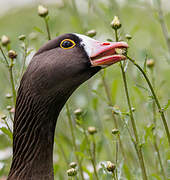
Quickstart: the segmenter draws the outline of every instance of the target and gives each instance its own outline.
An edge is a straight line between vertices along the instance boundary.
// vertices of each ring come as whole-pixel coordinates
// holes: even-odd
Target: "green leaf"
[[[5,127],[1,127],[0,130],[5,134],[12,140],[12,136],[13,136],[10,130],[9,130]]]
[[[98,98],[96,97],[92,99],[92,105],[93,109],[95,109],[96,111],[98,103]]]
[[[33,29],[38,32],[42,34],[44,34],[44,33],[39,27],[35,26]]]

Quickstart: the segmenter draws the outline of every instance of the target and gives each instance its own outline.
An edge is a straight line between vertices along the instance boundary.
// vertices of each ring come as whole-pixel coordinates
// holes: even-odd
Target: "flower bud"
[[[132,112],[135,112],[136,109],[133,107],[131,108]]]
[[[126,34],[125,37],[128,41],[129,40],[133,38],[132,37],[130,34]]]
[[[9,99],[13,96],[9,93],[8,93],[4,96],[8,99]]]
[[[147,67],[150,68],[154,67],[155,63],[156,62],[152,59],[148,59],[146,62]]]
[[[77,163],[75,162],[71,162],[69,166],[72,168],[75,168],[77,165]]]
[[[10,42],[9,36],[8,38],[6,35],[3,35],[1,38],[1,42],[3,46],[7,46]]]
[[[38,15],[41,17],[46,17],[48,14],[48,9],[42,5],[39,5],[38,8]]]
[[[69,169],[67,171],[68,176],[76,176],[77,174],[77,170],[73,168]]]
[[[83,111],[81,108],[79,108],[74,111],[75,116],[79,116],[82,115]]]
[[[27,38],[26,37],[25,35],[21,35],[17,38],[21,41],[23,41]]]
[[[87,30],[86,35],[90,37],[94,37],[97,33],[96,30],[93,29],[88,31]]]
[[[110,161],[108,161],[107,164],[107,170],[110,172],[114,172],[114,171],[116,168],[115,164],[114,164]]]
[[[112,129],[112,134],[115,135],[119,134],[120,133],[118,129],[114,128],[116,129]]]
[[[10,109],[11,114],[12,113],[15,113],[15,108],[14,107]]]
[[[110,25],[111,25],[112,28],[116,30],[120,28],[121,28],[121,24],[118,17],[116,16],[114,16],[114,17]]]
[[[14,59],[17,57],[17,53],[13,50],[9,50],[8,55],[9,58]]]
[[[9,111],[13,108],[9,105],[5,107],[7,108],[6,109]]]
[[[8,117],[6,115],[2,115],[1,118],[2,119],[4,120]]]
[[[88,129],[88,133],[91,135],[95,134],[96,132],[97,134],[97,129],[93,126],[89,126]]]

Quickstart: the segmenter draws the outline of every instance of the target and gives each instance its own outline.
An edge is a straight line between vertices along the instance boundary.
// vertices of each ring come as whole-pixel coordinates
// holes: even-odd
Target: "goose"
[[[127,58],[121,54],[116,54],[115,48],[126,48],[129,46],[124,42],[101,42],[80,34],[72,33],[61,35],[52,40],[51,40],[41,47],[33,57],[28,67],[21,80],[17,95],[16,106],[14,118],[13,133],[13,156],[9,174],[7,180],[54,180],[53,167],[53,153],[54,135],[57,119],[60,112],[66,102],[73,92],[84,82],[93,76],[104,67],[109,66]]]

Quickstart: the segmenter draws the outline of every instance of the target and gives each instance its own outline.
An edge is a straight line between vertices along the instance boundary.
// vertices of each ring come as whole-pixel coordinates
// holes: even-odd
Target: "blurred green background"
[[[49,21],[50,31],[53,38],[60,34],[74,32],[84,34],[89,30],[95,29],[97,33],[94,39],[103,40],[111,39],[115,41],[114,32],[110,25],[110,23],[115,15],[119,16],[122,26],[119,32],[119,36],[121,40],[126,40],[125,35],[129,34],[133,37],[129,42],[129,53],[142,67],[146,58],[155,60],[155,65],[153,75],[155,79],[155,90],[163,106],[167,103],[170,98],[170,55],[164,35],[162,31],[159,19],[159,1],[155,0],[151,1],[145,0],[141,1],[137,0],[126,0],[122,1],[110,0],[78,0],[80,1],[63,0],[63,1],[44,5],[49,9]],[[115,148],[116,138],[111,134],[111,130],[115,127],[112,118],[111,109],[108,105],[106,95],[102,83],[100,74],[98,74],[90,80],[81,86],[72,96],[69,101],[70,108],[72,112],[78,108],[82,108],[84,112],[84,127],[95,126],[99,132],[95,135],[96,147],[96,154],[97,164],[100,169],[100,162],[110,161],[115,162]],[[141,74],[130,62],[127,69],[127,77],[129,90],[131,99],[135,112],[134,112],[141,143],[148,176],[150,180],[161,180],[162,178],[160,167],[158,161],[153,145],[153,138],[151,134],[151,125],[153,121],[152,108],[152,99],[148,91],[148,87]],[[21,67],[23,52],[18,36],[22,34],[26,35],[29,48],[34,50],[27,59],[27,65],[32,54],[47,41],[47,35],[44,22],[37,14],[37,6],[40,2],[12,9],[0,16],[0,36],[7,35],[11,41],[11,48],[17,51],[18,56],[14,70],[16,76],[15,81],[18,82],[17,75]],[[69,127],[65,109],[63,109],[58,120],[56,130],[56,142],[54,152],[54,159],[55,179],[67,179],[66,171],[69,166],[68,162],[75,161]],[[118,117],[120,134],[128,159],[128,165],[123,161],[120,152],[118,162],[119,179],[141,179],[141,175],[139,166],[135,151],[127,130],[122,120]],[[106,69],[104,74],[111,93],[113,104],[119,106],[121,112],[125,114],[128,110],[119,63]],[[165,170],[167,176],[170,175],[170,155],[168,143],[162,123],[158,112],[156,112],[157,126],[156,131],[158,136],[157,141]],[[8,72],[4,64],[0,63],[0,117],[5,114],[9,117],[9,113],[5,106],[12,105],[12,100],[5,97],[7,93],[11,93],[11,89]],[[0,177],[6,177],[9,170],[11,159],[11,149],[12,141],[5,133],[0,133]],[[86,148],[83,135],[75,125],[75,130],[77,142],[81,149],[83,161],[83,166],[86,171],[87,179],[93,179],[91,172],[92,168],[90,163],[86,156]],[[162,8],[166,25],[170,31],[170,1],[162,1]],[[101,179],[111,179],[110,173],[101,174]],[[165,114],[169,123],[170,116],[170,112],[168,109]],[[148,68],[148,74],[151,79],[151,72]],[[128,115],[126,118],[131,129]],[[1,126],[5,123],[0,120]],[[66,159],[62,156],[64,151]],[[2,58],[0,53],[0,62]]]

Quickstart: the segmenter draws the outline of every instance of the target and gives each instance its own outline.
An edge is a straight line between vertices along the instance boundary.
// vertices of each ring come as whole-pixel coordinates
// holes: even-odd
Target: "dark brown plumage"
[[[98,66],[92,67],[89,56],[80,37],[74,34],[66,34],[56,38],[56,39],[50,41],[45,45],[35,54],[22,79],[20,85],[17,98],[14,122],[13,143],[13,158],[8,180],[53,180],[53,150],[54,134],[57,118],[62,108],[67,100],[76,88],[95,74],[102,68]],[[76,45],[72,48],[63,49],[61,46],[61,42],[65,39],[71,39]],[[65,42],[64,46],[69,46],[69,42]]]

